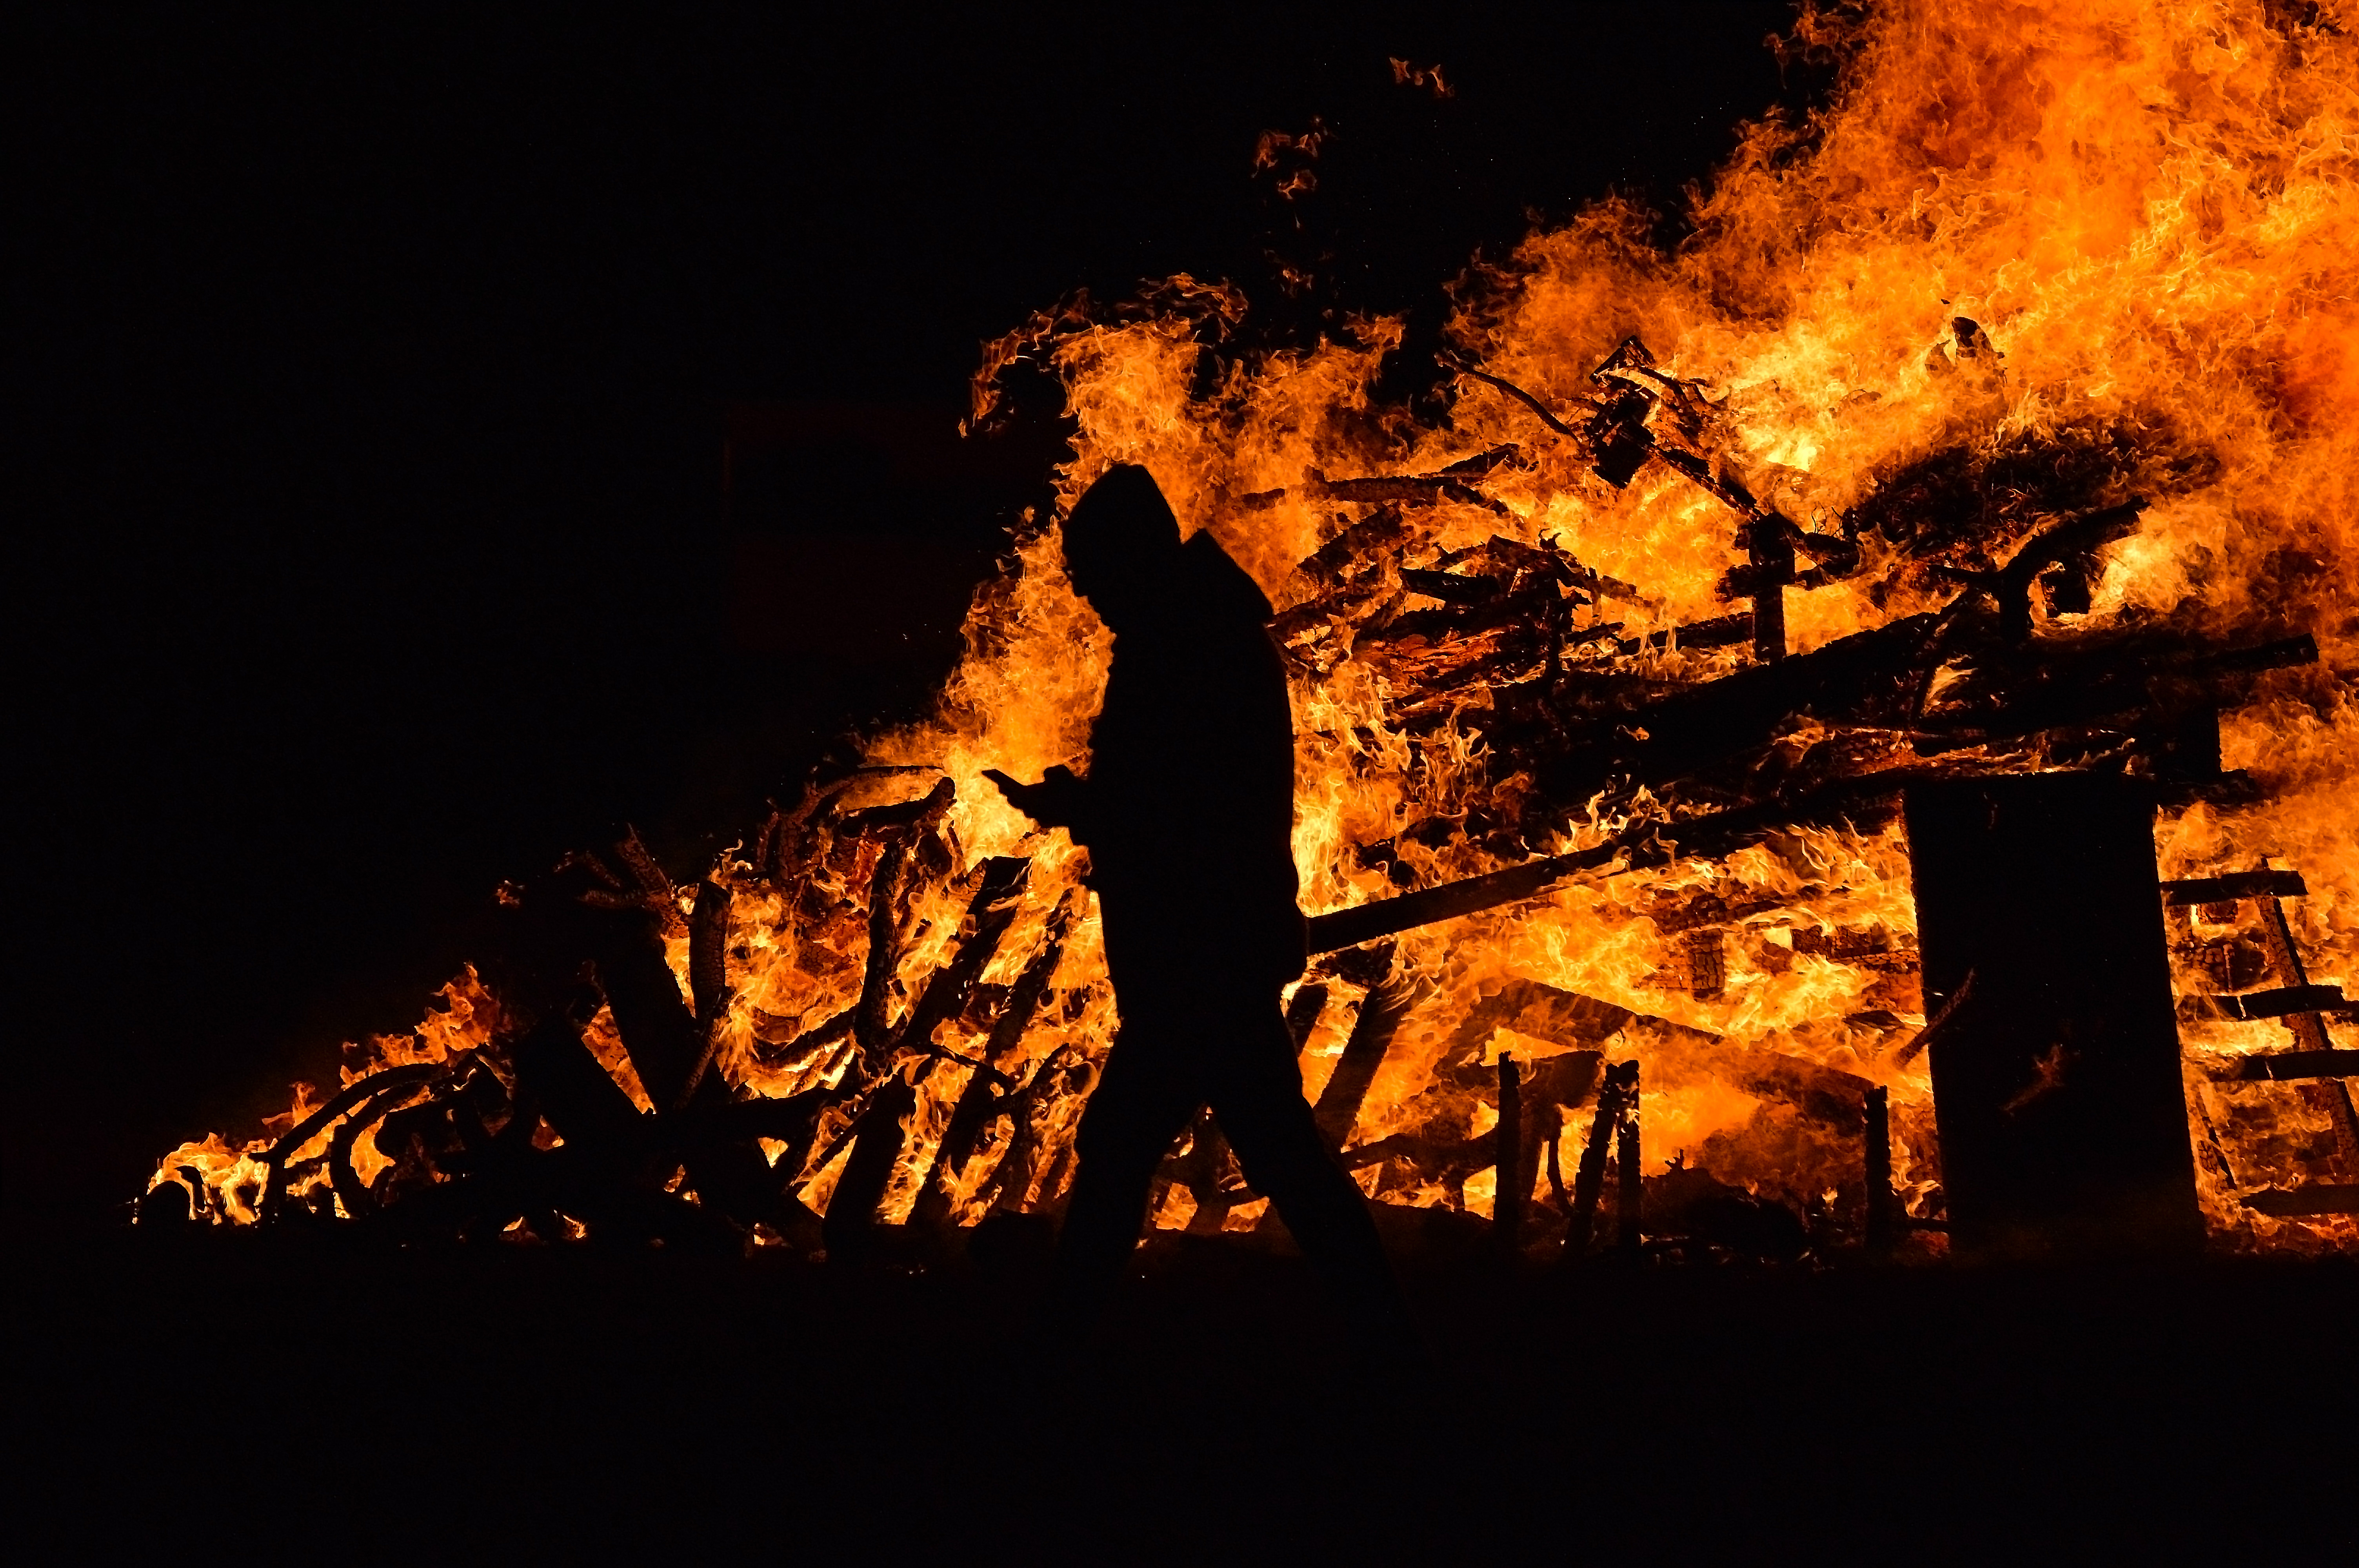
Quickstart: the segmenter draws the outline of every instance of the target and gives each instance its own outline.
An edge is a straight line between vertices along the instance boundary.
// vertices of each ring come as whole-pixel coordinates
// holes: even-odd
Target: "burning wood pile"
[[[1299,863],[1317,957],[1287,1004],[1320,1128],[1375,1202],[1516,1254],[1775,1260],[1967,1245],[2351,1247],[2359,1164],[2339,987],[2359,939],[2351,676],[2359,666],[2359,362],[2349,348],[2359,53],[2348,37],[2258,9],[2060,6],[2038,31],[1905,5],[1867,23],[1806,17],[1793,46],[1848,50],[1846,83],[1821,122],[1754,126],[1676,253],[1654,251],[1636,213],[1608,204],[1464,281],[1441,414],[1415,417],[1370,395],[1401,324],[1359,319],[1310,350],[1242,348],[1236,293],[1177,278],[1120,311],[1049,311],[986,352],[977,421],[1019,360],[1052,369],[1078,426],[1065,500],[1114,461],[1137,462],[1269,592],[1296,687]],[[591,1239],[932,1256],[1053,1217],[1072,1173],[1071,1133],[1115,1025],[1081,849],[1013,813],[981,774],[1082,766],[1109,635],[1063,579],[1054,519],[1037,519],[972,607],[966,656],[928,721],[879,737],[685,883],[626,833],[502,894],[508,940],[451,985],[418,1031],[354,1048],[338,1093],[302,1092],[258,1141],[190,1143],[163,1161],[144,1214],[357,1227],[397,1238]],[[1206,1119],[1169,1157],[1156,1223],[1201,1234],[1261,1231],[1265,1208]]]

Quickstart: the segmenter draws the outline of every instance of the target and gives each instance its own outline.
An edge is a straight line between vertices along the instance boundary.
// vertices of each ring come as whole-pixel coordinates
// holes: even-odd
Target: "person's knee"
[[[1248,1182],[1284,1207],[1290,1204],[1299,1208],[1305,1204],[1332,1204],[1345,1193],[1356,1200],[1359,1190],[1316,1141],[1315,1135],[1258,1137],[1250,1130],[1242,1140],[1233,1133],[1229,1137]]]
[[[1074,1151],[1083,1168],[1109,1172],[1140,1166],[1150,1173],[1160,1160],[1169,1138],[1160,1130],[1159,1119],[1143,1116],[1113,1114],[1114,1107],[1104,1108],[1109,1114],[1100,1114],[1100,1108],[1093,1105],[1084,1115],[1075,1135]]]
[[[1234,1092],[1215,1103],[1213,1114],[1241,1162],[1332,1163],[1319,1133],[1312,1111],[1297,1089],[1289,1093],[1282,1083],[1251,1086],[1249,1092]]]

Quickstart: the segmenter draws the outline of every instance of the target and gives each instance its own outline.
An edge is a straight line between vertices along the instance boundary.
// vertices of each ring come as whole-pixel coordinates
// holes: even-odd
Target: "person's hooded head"
[[[1169,606],[1185,562],[1177,518],[1147,469],[1128,464],[1114,466],[1090,487],[1068,515],[1062,534],[1065,566],[1074,588],[1118,635],[1125,628],[1140,628],[1162,617]]]

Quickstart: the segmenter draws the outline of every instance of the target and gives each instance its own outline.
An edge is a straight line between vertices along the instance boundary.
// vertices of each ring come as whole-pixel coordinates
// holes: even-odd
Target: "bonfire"
[[[1150,469],[1189,531],[1210,530],[1269,595],[1290,671],[1298,744],[1296,856],[1317,957],[1287,1005],[1321,1130],[1375,1204],[1537,1260],[1626,1256],[1789,1265],[2002,1240],[2023,1206],[1960,1162],[2016,1160],[2018,1187],[2137,1155],[2147,1231],[2226,1250],[2359,1247],[2359,1149],[2338,1030],[2359,934],[2359,40],[2280,5],[2048,3],[1807,14],[1779,48],[1840,57],[1839,87],[1808,121],[1755,123],[1666,250],[1652,214],[1608,200],[1460,279],[1436,406],[1389,406],[1374,391],[1404,323],[1354,319],[1312,347],[1270,348],[1236,287],[1180,276],[1114,304],[1070,298],[984,349],[968,434],[985,440],[1016,366],[1053,373],[1077,431],[1057,479],[1061,508],[1114,462]],[[161,1159],[142,1216],[558,1245],[605,1242],[926,1254],[1048,1221],[1071,1177],[1071,1133],[1117,1024],[1082,849],[1014,812],[983,773],[1083,770],[1110,636],[1062,575],[1056,508],[1028,520],[968,612],[964,657],[923,720],[870,737],[707,867],[663,867],[627,832],[501,889],[507,940],[450,982],[415,1030],[348,1045],[340,1085],[307,1086],[255,1135],[190,1141]],[[1172,1151],[1152,1218],[1157,1227],[1274,1245],[1274,1225],[1206,1120]],[[2060,860],[1973,838],[2017,806],[2064,836]],[[2048,1037],[2017,1040],[2027,1007],[2078,973],[2099,976]],[[2067,936],[2006,958],[1973,932],[2017,924]],[[2056,1199],[2087,1227],[2119,1215],[2085,1193]],[[2006,896],[1953,892],[1984,857]]]

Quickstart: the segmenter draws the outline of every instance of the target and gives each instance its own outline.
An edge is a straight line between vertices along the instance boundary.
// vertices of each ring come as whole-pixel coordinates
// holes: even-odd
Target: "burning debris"
[[[2037,43],[1973,16],[1900,12],[1843,37],[1851,71],[1835,108],[1810,127],[1755,126],[1679,254],[1655,254],[1614,206],[1532,240],[1462,297],[1447,417],[1421,424],[1369,398],[1401,325],[1377,319],[1309,351],[1234,351],[1235,295],[1179,278],[1120,312],[1049,312],[988,351],[974,413],[987,422],[1000,371],[1028,357],[1055,370],[1078,424],[1065,500],[1114,462],[1138,462],[1269,591],[1295,687],[1299,861],[1316,957],[1287,1009],[1320,1130],[1378,1205],[1468,1214],[1515,1256],[1797,1260],[1956,1241],[1979,1250],[2353,1245],[2359,1163],[2337,985],[2359,939],[2351,772],[2359,581],[2348,297],[2358,189],[2334,127],[2359,107],[2359,55],[2346,37],[2246,13],[2132,6],[2110,21],[2060,7]],[[1081,849],[1015,814],[981,776],[1081,765],[1109,635],[1063,579],[1055,522],[1041,519],[973,601],[967,656],[929,721],[884,736],[683,883],[627,833],[502,894],[508,934],[412,1033],[360,1048],[332,1097],[304,1091],[261,1141],[190,1144],[165,1159],[142,1217],[363,1227],[397,1238],[598,1239],[925,1255],[1055,1215],[1072,1173],[1071,1133],[1115,1025]],[[1167,1162],[1156,1223],[1202,1234],[1271,1224],[1208,1120]]]

